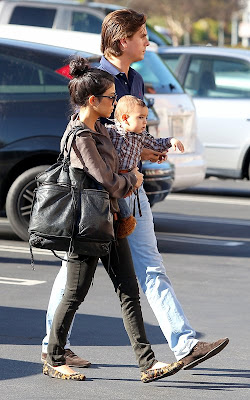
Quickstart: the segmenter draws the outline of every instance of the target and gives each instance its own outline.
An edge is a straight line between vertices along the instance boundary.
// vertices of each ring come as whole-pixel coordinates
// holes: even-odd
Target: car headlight
[[[162,169],[150,169],[146,168],[143,170],[143,174],[146,176],[163,176],[170,175],[172,174],[172,170],[170,168],[166,169],[160,168]]]

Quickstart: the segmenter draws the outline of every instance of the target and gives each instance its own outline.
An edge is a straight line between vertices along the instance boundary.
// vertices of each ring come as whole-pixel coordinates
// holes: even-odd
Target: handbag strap
[[[57,162],[59,162],[63,164],[63,168],[67,170],[71,163],[70,160],[70,154],[73,144],[78,132],[83,130],[83,128],[79,126],[75,126],[77,127],[72,128],[68,133],[63,144],[62,149],[57,159]],[[95,184],[97,189],[103,190],[103,185],[99,182],[91,175],[88,172],[84,167],[83,169],[85,173],[84,181],[88,176]],[[71,136],[72,135],[73,135],[68,150],[67,148],[69,140]],[[96,143],[96,139],[94,139],[95,141]],[[66,155],[65,157],[65,153],[66,151]],[[97,150],[98,152],[98,147]]]
[[[78,131],[82,130],[82,127],[78,126],[72,128],[68,133],[63,144],[62,149],[59,155],[57,160],[58,162],[62,162],[65,164],[70,165],[70,153],[73,145],[74,139],[75,139],[78,132]],[[71,135],[73,135],[70,144],[69,149],[67,149],[69,139]],[[65,152],[67,153],[65,157]]]
[[[79,126],[75,126],[77,127],[72,128],[68,133],[63,144],[62,149],[57,159],[57,162],[62,162],[64,168],[69,168],[67,167],[71,164],[70,159],[70,154],[73,144],[78,132],[83,130],[83,128]],[[99,188],[99,189],[103,189],[103,187],[93,176],[89,174],[87,170],[83,168],[83,169],[85,173],[85,180],[87,176],[88,177],[92,179]],[[68,150],[67,148],[69,140],[71,135],[73,135]],[[95,142],[97,141],[94,138]],[[65,153],[66,151],[66,155],[65,157]]]

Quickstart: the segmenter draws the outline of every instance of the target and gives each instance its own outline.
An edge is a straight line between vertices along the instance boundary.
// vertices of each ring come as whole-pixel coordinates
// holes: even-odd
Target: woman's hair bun
[[[90,66],[87,60],[81,57],[78,57],[71,60],[69,65],[70,71],[70,75],[74,78],[78,78],[78,77],[82,76],[88,72],[90,68]]]

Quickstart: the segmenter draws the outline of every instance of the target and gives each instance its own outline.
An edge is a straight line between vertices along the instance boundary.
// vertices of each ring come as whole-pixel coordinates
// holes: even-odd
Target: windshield
[[[180,84],[172,73],[161,59],[158,54],[152,51],[146,51],[145,55],[144,60],[134,63],[130,66],[140,73],[143,78],[145,86],[145,93],[156,94],[169,94],[184,93],[184,91]]]

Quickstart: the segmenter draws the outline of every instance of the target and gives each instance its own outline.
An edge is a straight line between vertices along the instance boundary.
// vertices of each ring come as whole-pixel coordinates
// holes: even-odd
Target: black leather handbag
[[[94,178],[89,175],[82,169],[71,167],[70,162],[70,154],[73,142],[78,132],[83,128],[77,127],[68,133],[62,150],[56,163],[35,178],[39,184],[35,190],[31,216],[29,226],[29,242],[32,252],[32,247],[47,249],[54,251],[65,251],[69,253],[73,253],[100,257],[108,254],[110,250],[112,240],[114,240],[113,216],[110,210],[110,202],[109,193]],[[69,140],[70,138],[70,144],[66,156],[64,156]]]

